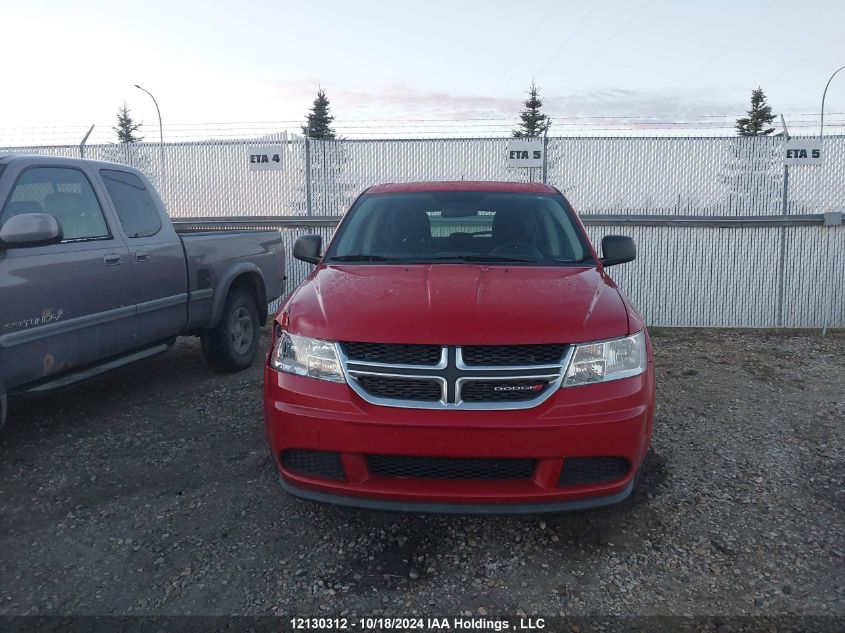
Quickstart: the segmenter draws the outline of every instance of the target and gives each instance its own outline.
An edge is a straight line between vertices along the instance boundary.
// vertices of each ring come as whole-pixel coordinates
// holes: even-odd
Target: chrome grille
[[[375,405],[412,408],[471,409],[483,410],[522,409],[537,406],[549,398],[560,385],[574,347],[562,344],[498,346],[467,346],[398,345],[374,343],[355,343],[341,342],[337,347],[347,383],[364,400]]]

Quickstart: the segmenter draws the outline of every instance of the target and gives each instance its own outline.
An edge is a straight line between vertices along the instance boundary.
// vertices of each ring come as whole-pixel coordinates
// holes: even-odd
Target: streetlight
[[[825,87],[823,94],[821,106],[820,131],[819,142],[822,142],[824,119],[824,107],[827,90],[834,76],[845,68],[844,65],[833,72],[829,79]],[[829,319],[825,319],[822,332],[822,336],[825,336],[828,327]],[[830,298],[830,315],[832,318],[833,310],[833,297],[831,293]]]
[[[152,99],[156,108],[158,116],[159,121],[160,135],[160,142],[163,147],[163,132],[161,116],[159,108],[156,100],[154,96],[147,90],[143,88],[140,85],[136,84],[133,86],[149,95]]]
[[[821,116],[820,137],[821,140],[823,134],[824,116],[824,108],[826,93],[829,86],[834,76],[839,72],[845,69],[845,66],[842,66],[835,71],[830,77],[824,89],[821,107]]]
[[[155,98],[150,92],[139,85],[135,83],[135,87],[149,95],[153,101],[156,108],[159,122],[160,136],[160,147],[159,151],[160,157],[160,182],[159,184],[163,190],[168,188],[166,187],[165,168],[164,148],[163,139],[163,130],[161,116],[159,107]]]

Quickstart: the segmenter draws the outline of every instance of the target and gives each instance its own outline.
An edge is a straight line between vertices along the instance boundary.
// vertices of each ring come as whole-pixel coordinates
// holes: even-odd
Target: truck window
[[[101,170],[100,174],[105,184],[127,237],[132,238],[148,237],[157,234],[161,228],[161,219],[158,209],[143,182],[135,175],[131,173],[117,170]]]
[[[12,216],[27,213],[47,213],[54,216],[62,228],[65,241],[108,238],[110,234],[100,205],[87,177],[79,169],[59,167],[35,167],[23,171],[19,176],[0,214],[0,226]]]
[[[451,192],[446,191],[370,195],[361,198],[340,227],[326,257],[327,261],[389,262],[426,262],[483,261],[551,265],[581,264],[593,258],[586,239],[566,201],[560,196],[497,192]]]

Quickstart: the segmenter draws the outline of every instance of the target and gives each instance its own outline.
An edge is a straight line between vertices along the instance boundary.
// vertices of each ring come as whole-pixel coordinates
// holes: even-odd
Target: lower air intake
[[[316,477],[340,481],[346,481],[340,454],[336,452],[296,449],[289,449],[282,452],[281,461],[284,468],[293,473],[307,476]]]
[[[464,458],[418,457],[383,455],[371,455],[367,457],[369,470],[375,475],[386,477],[396,477],[434,479],[459,479],[508,480],[531,479],[537,460],[517,458],[506,459],[490,458]]]
[[[564,465],[558,484],[559,487],[575,486],[609,482],[625,477],[629,469],[629,462],[623,457],[584,457],[582,458],[565,458]]]

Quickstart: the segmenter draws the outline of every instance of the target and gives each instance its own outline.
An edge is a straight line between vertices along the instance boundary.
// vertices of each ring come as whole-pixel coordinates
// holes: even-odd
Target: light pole
[[[159,122],[160,134],[160,142],[163,146],[163,130],[161,116],[160,112],[159,107],[155,98],[150,92],[139,85],[135,83],[135,87],[149,95],[153,101],[156,108]]]
[[[821,143],[823,136],[824,114],[824,107],[827,90],[834,76],[845,68],[844,65],[833,72],[828,81],[825,87],[823,94],[821,106],[820,131],[819,141]],[[829,317],[825,319],[822,331],[822,336],[825,336],[830,320],[832,320],[833,308],[833,302],[832,287],[828,294],[830,295],[830,310]]]
[[[155,98],[150,92],[139,85],[135,83],[135,87],[149,95],[153,101],[158,115],[160,135],[160,147],[159,151],[160,157],[160,181],[159,185],[165,190],[167,189],[165,181],[165,163],[164,156],[163,133],[163,129],[160,111],[159,107]]]
[[[845,66],[843,66],[834,71],[830,77],[826,85],[824,90],[823,95],[821,106],[821,115],[820,136],[820,140],[823,136],[824,114],[824,107],[826,95],[827,90],[834,76],[839,72],[845,69]]]

